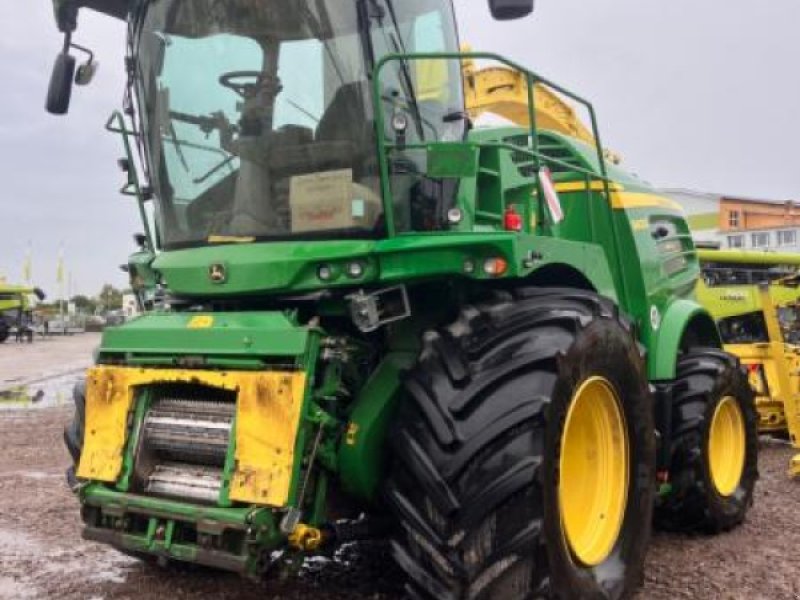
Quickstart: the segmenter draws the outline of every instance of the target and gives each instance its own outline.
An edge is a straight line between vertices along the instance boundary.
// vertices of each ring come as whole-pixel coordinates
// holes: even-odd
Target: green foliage
[[[71,298],[70,302],[74,304],[78,313],[90,315],[94,314],[98,305],[97,301],[84,295],[76,295]]]
[[[117,310],[121,309],[123,304],[123,292],[112,285],[107,283],[103,285],[100,291],[96,297],[96,305],[106,311]]]

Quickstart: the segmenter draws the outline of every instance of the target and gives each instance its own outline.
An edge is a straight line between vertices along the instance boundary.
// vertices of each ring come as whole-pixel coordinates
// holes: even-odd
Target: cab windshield
[[[272,239],[369,237],[383,234],[383,210],[370,75],[376,61],[386,53],[453,52],[458,48],[450,0],[272,0],[268,2],[249,0],[152,0],[143,7],[137,41],[136,91],[141,115],[145,155],[156,198],[158,230],[163,248]],[[453,119],[443,118],[464,109],[459,69],[440,74],[439,83],[449,89],[438,103],[418,101],[416,91],[430,75],[418,61],[396,61],[382,78],[382,99],[394,105],[401,94],[418,137],[426,141],[452,137]]]

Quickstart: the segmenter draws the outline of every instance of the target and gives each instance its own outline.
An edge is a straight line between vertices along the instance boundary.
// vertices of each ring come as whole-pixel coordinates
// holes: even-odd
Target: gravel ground
[[[33,343],[17,343],[10,340],[0,346],[0,391],[51,379],[57,375],[72,374],[80,372],[91,363],[93,349],[99,345],[100,333],[85,333],[76,335],[62,336],[36,337]]]
[[[400,579],[381,547],[351,548],[336,562],[315,561],[300,579],[253,584],[233,576],[190,567],[161,569],[135,561],[108,548],[81,540],[77,504],[64,484],[63,471],[69,460],[61,440],[61,430],[70,417],[71,408],[44,400],[21,409],[19,399],[8,400],[0,392],[0,599],[48,598],[157,600],[203,598],[257,600],[318,598],[322,600],[401,599]],[[761,479],[757,487],[756,502],[745,525],[733,532],[716,537],[655,534],[648,560],[646,585],[635,600],[687,598],[710,599],[800,599],[800,567],[792,556],[800,550],[800,484],[786,478],[786,466],[793,452],[787,445],[763,441],[760,461]],[[76,376],[73,372],[50,372],[54,379],[30,384],[25,393],[32,395],[44,390],[63,399]]]
[[[0,454],[0,598],[52,598],[161,600],[166,597],[180,599],[207,598],[256,600],[316,598],[328,600],[399,599],[399,577],[380,552],[351,550],[345,560],[358,566],[330,564],[308,571],[301,581],[272,581],[257,585],[230,575],[189,568],[161,569],[139,563],[103,546],[81,540],[76,503],[63,482],[63,469],[68,460],[60,439],[61,429],[70,417],[68,407],[21,411],[0,411],[0,438],[3,450]],[[793,451],[784,445],[764,441],[761,450],[761,475],[755,504],[745,525],[734,532],[715,537],[656,534],[649,554],[646,585],[636,600],[685,598],[712,599],[800,599],[800,571],[793,556],[800,547],[800,486],[785,477],[786,464]],[[356,555],[369,556],[367,563],[360,563]]]

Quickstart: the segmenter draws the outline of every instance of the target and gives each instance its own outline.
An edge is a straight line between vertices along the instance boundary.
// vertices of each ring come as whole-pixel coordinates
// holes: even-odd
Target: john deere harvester
[[[800,254],[737,251],[703,250],[698,253],[701,260],[702,276],[698,285],[698,298],[717,320],[726,350],[737,356],[748,370],[751,387],[754,391],[759,418],[759,432],[788,439],[796,448],[800,448],[800,270]],[[800,454],[790,461],[789,474],[794,477],[800,476]]]
[[[411,595],[420,598],[621,598],[640,585],[653,516],[674,528],[726,531],[745,519],[756,477],[756,413],[746,375],[735,358],[724,352],[713,318],[692,297],[700,268],[680,207],[604,161],[593,108],[581,98],[498,55],[461,54],[450,0],[56,0],[56,17],[65,38],[47,97],[50,112],[66,112],[71,81],[86,82],[92,58],[76,72],[71,38],[81,6],[128,21],[126,110],[108,122],[138,154],[120,161],[144,218],[145,242],[128,267],[138,290],[157,285],[154,310],[106,333],[85,385],[77,389],[75,418],[64,434],[75,464],[70,476],[81,504],[86,536],[133,554],[205,564],[257,576],[273,565],[365,537],[389,538]],[[492,59],[523,74],[530,90],[540,83],[584,106],[592,117],[592,145],[536,126],[534,94],[530,93],[530,126],[472,130],[464,105],[461,60]],[[519,18],[533,10],[531,0],[490,0],[495,19]]]

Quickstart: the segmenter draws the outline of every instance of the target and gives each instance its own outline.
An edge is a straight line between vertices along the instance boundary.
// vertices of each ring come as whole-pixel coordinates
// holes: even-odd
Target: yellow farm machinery
[[[0,278],[0,343],[4,343],[13,332],[25,332],[31,339],[30,328],[30,312],[31,298],[35,297],[42,301],[46,295],[38,288],[7,284]]]
[[[699,254],[703,274],[698,286],[698,299],[716,319],[727,351],[737,356],[747,368],[759,415],[759,431],[764,434],[787,438],[796,448],[800,447],[800,255],[734,251],[700,250]],[[790,476],[800,477],[800,453],[790,461]]]

